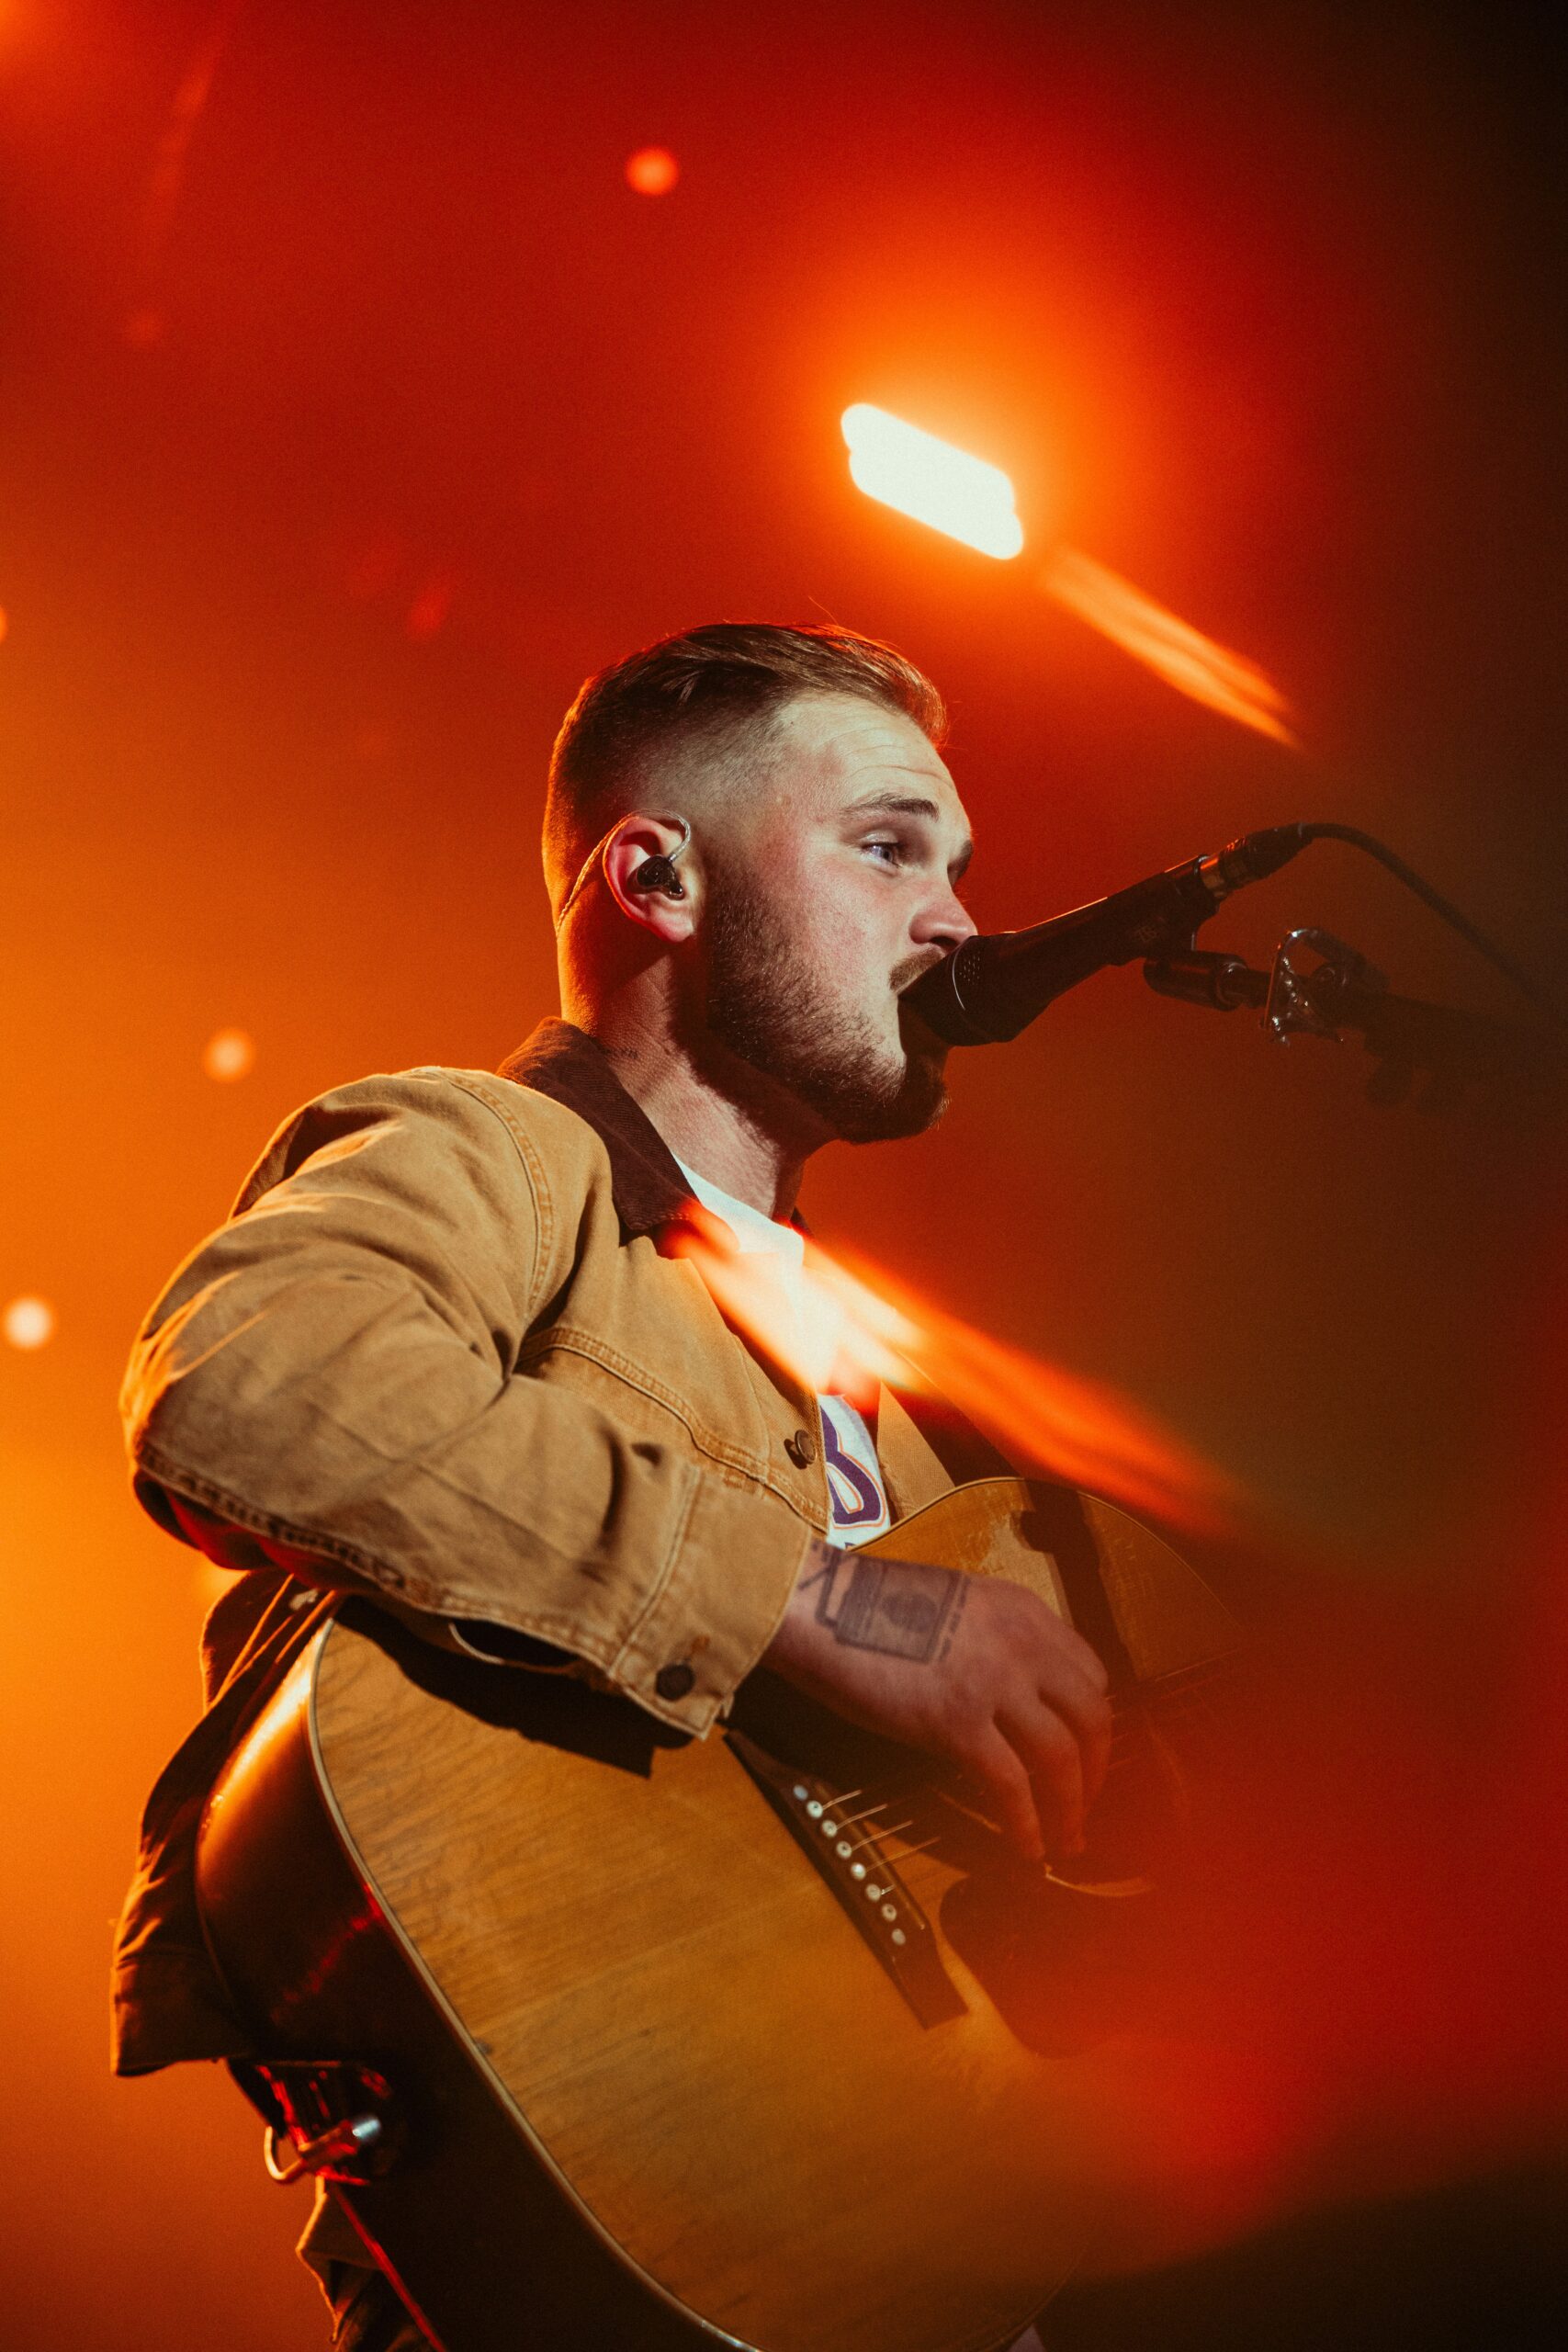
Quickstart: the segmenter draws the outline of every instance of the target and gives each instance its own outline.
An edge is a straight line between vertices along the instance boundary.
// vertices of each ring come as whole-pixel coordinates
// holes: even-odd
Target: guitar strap
[[[894,1387],[897,1401],[955,1487],[988,1477],[1017,1476],[1011,1464],[949,1400],[928,1389]]]
[[[1055,1560],[1073,1624],[1104,1662],[1114,1688],[1126,1687],[1137,1678],[1116,1622],[1100,1569],[1099,1552],[1077,1490],[1053,1481],[1032,1478],[1036,1502],[1026,1534]],[[900,1404],[954,1485],[997,1476],[1017,1477],[1020,1472],[949,1400],[929,1390],[896,1390]]]

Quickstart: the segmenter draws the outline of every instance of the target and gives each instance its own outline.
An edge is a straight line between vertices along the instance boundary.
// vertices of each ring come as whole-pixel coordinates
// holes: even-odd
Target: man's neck
[[[795,1207],[805,1161],[815,1143],[783,1132],[774,1087],[737,1063],[721,1083],[712,1070],[702,1068],[661,1023],[614,1005],[574,1010],[570,1015],[604,1050],[619,1082],[635,1100],[676,1158],[720,1189],[773,1218],[788,1219]]]

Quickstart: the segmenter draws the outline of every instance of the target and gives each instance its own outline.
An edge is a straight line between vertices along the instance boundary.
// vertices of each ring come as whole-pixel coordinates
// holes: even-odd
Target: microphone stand
[[[1261,1010],[1263,1033],[1282,1046],[1303,1034],[1341,1042],[1347,1030],[1358,1034],[1377,1064],[1368,1082],[1368,1099],[1383,1105],[1401,1103],[1420,1080],[1417,1106],[1435,1113],[1478,1106],[1509,1120],[1568,1113],[1568,1053],[1560,1034],[1391,993],[1384,976],[1355,949],[1325,931],[1303,925],[1281,940],[1269,971],[1258,970],[1237,956],[1187,947],[1145,960],[1144,977],[1152,989],[1179,1001],[1228,1012],[1245,1005]]]

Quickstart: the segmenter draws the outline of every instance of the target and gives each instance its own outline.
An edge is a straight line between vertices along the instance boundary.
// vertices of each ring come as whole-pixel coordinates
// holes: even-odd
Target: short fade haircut
[[[748,733],[765,732],[786,706],[807,695],[851,695],[908,716],[939,749],[946,737],[947,715],[942,695],[926,676],[891,646],[835,625],[799,627],[762,623],[716,623],[666,638],[606,667],[585,682],[564,718],[552,752],[542,841],[545,872],[558,922],[581,866],[619,816],[629,813],[665,762],[686,752],[722,749]]]

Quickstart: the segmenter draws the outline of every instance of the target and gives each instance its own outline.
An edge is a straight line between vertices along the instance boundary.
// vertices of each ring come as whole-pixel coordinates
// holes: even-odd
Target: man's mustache
[[[945,952],[939,949],[930,953],[912,956],[895,967],[890,977],[890,986],[896,994],[901,995],[930,969],[945,960]]]

